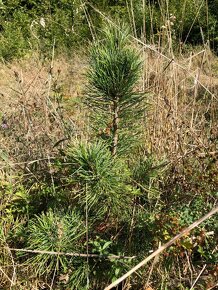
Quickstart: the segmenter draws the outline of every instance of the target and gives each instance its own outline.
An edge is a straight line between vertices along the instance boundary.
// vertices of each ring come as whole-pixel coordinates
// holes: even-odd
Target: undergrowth
[[[192,53],[175,54],[174,47],[156,47],[144,45],[137,38],[132,38],[125,26],[115,27],[111,24],[93,46],[89,54],[74,55],[71,60],[55,57],[55,46],[51,52],[51,62],[42,60],[38,54],[26,59],[3,65],[1,84],[1,123],[0,136],[1,140],[0,157],[1,174],[0,185],[0,288],[7,289],[102,289],[126,272],[148,255],[216,206],[218,189],[217,154],[217,72],[214,68],[217,59],[206,44]],[[217,216],[214,216],[180,240],[152,262],[127,279],[118,289],[213,289],[217,282]],[[175,58],[171,60],[172,52]]]

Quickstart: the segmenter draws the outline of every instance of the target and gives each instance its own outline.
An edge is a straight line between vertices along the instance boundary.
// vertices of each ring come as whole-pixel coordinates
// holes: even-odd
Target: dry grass
[[[1,151],[6,157],[1,159],[1,167],[8,163],[12,165],[15,163],[27,162],[38,159],[46,159],[53,156],[66,142],[73,138],[79,138],[83,135],[85,123],[85,113],[81,108],[79,97],[83,88],[85,63],[84,58],[74,56],[71,61],[63,58],[56,59],[52,65],[48,62],[41,62],[36,55],[30,58],[3,65],[1,71],[0,81],[1,122],[0,136],[1,146]]]
[[[151,91],[150,104],[150,108],[148,112],[148,120],[145,127],[147,131],[146,137],[147,141],[147,146],[152,152],[161,156],[173,157],[179,159],[194,151],[202,152],[215,150],[214,143],[210,141],[214,136],[218,128],[217,117],[217,103],[218,81],[214,76],[214,72],[210,69],[210,63],[211,53],[206,50],[195,58],[200,58],[201,67],[197,65],[193,57],[190,61],[187,59],[175,60],[187,69],[183,69],[174,62],[169,63],[159,55],[150,52],[146,53],[145,64],[145,90]],[[202,85],[196,81],[199,80],[211,93],[206,92]],[[189,73],[194,74],[195,78],[190,77]]]
[[[43,168],[49,164],[49,159],[56,155],[59,149],[63,148],[71,140],[85,138],[89,135],[89,124],[86,112],[81,103],[85,81],[84,72],[86,71],[87,61],[84,55],[73,56],[71,60],[62,57],[54,60],[52,71],[50,62],[42,62],[36,54],[30,58],[25,59],[8,64],[3,64],[0,73],[0,97],[1,105],[2,125],[7,124],[5,129],[3,125],[0,130],[0,161],[1,173],[5,176],[5,167],[9,175],[9,167],[32,175],[30,163],[34,160],[41,160],[37,169],[43,173]],[[159,48],[151,49],[141,47],[144,60],[144,68],[140,86],[141,90],[149,92],[148,107],[142,125],[144,129],[144,147],[147,152],[152,154],[158,159],[167,158],[174,166],[182,167],[184,160],[191,158],[197,159],[201,163],[203,157],[217,157],[218,121],[218,105],[217,98],[218,94],[217,65],[218,61],[208,48],[187,54],[180,55],[171,62],[161,55]],[[1,285],[12,285],[12,280],[16,278],[10,274],[14,272],[12,256],[8,253],[4,254],[8,259],[4,266],[10,264],[10,268],[0,268]],[[188,261],[181,266],[179,262],[175,264],[185,277],[190,268]],[[155,266],[158,272],[157,276],[164,276],[161,260],[159,265]],[[31,281],[33,289],[39,289]],[[166,272],[166,276],[172,274]],[[126,289],[131,288],[127,284]],[[40,281],[34,282],[39,285]]]
[[[0,87],[1,94],[0,98],[2,119],[6,124],[7,128],[1,128],[0,136],[1,140],[1,150],[5,152],[10,162],[23,162],[46,158],[55,154],[56,150],[70,139],[83,137],[88,131],[88,122],[85,111],[80,102],[85,82],[84,74],[87,64],[86,57],[81,55],[75,56],[70,60],[65,58],[54,59],[53,69],[50,62],[44,63],[35,55],[26,59],[3,65],[1,70]],[[159,53],[159,48],[153,51],[148,48],[142,48],[144,59],[144,69],[141,86],[142,90],[149,92],[149,106],[145,116],[144,128],[145,136],[145,149],[159,158],[165,158],[177,162],[192,154],[198,156],[216,153],[217,149],[215,141],[218,135],[218,125],[217,114],[218,110],[217,99],[218,86],[216,66],[217,60],[207,48],[195,53],[182,55],[170,62]]]
[[[127,4],[130,25],[132,29],[132,33],[131,40],[134,45],[138,44],[141,48],[141,52],[144,62],[144,69],[142,77],[141,90],[150,93],[150,98],[148,99],[149,109],[145,117],[144,127],[145,135],[145,150],[161,158],[165,157],[170,160],[178,162],[193,153],[194,156],[216,154],[217,149],[216,140],[218,136],[218,107],[217,103],[218,97],[218,59],[213,54],[206,43],[201,47],[186,51],[182,43],[178,44],[174,44],[173,33],[173,22],[177,21],[175,17],[169,13],[168,8],[166,14],[162,15],[165,24],[158,34],[159,40],[153,43],[154,34],[151,38],[152,45],[146,43],[146,26],[145,19],[143,19],[143,28],[141,40],[137,38],[136,33],[135,13],[133,3],[131,0],[129,5]],[[112,19],[89,3],[88,4],[106,23],[110,23],[115,26],[117,25]],[[142,0],[142,6],[145,6],[144,0]],[[161,3],[158,2],[161,9]]]

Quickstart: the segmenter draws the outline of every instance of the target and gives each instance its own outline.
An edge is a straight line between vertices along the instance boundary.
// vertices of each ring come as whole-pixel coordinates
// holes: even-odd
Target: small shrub
[[[101,141],[99,141],[92,144],[81,143],[76,146],[70,147],[67,153],[67,163],[71,165],[68,167],[69,173],[68,180],[73,184],[80,184],[80,190],[78,202],[85,207],[87,201],[89,209],[95,217],[96,219],[110,213],[117,214],[122,210],[124,212],[128,209],[128,205],[131,200],[131,194],[125,182],[128,180],[129,172],[124,162],[120,159],[113,159],[110,152],[108,145]]]
[[[115,27],[110,26],[103,31],[103,39],[94,44],[91,51],[90,66],[87,75],[89,83],[87,87],[87,94],[85,98],[86,103],[94,113],[104,120],[106,126],[108,126],[108,135],[111,139],[111,151],[113,156],[115,156],[120,145],[120,130],[123,128],[132,128],[134,122],[142,111],[142,101],[145,95],[136,92],[135,88],[136,84],[139,79],[142,64],[138,53],[133,48],[129,46],[128,33],[128,29],[124,27],[113,28]],[[103,131],[107,128],[101,128]]]
[[[75,252],[81,249],[84,245],[82,241],[84,238],[85,230],[85,226],[79,215],[73,211],[66,214],[62,213],[57,213],[49,211],[45,214],[41,214],[41,216],[37,216],[29,222],[28,229],[29,234],[27,243],[30,250],[36,250],[44,251],[65,252]],[[66,271],[66,270],[69,265],[69,258],[65,256],[52,255],[44,254],[34,254],[34,256],[28,259],[27,263],[36,266],[37,273],[41,274],[45,274],[49,275],[56,269],[58,272],[61,269]]]

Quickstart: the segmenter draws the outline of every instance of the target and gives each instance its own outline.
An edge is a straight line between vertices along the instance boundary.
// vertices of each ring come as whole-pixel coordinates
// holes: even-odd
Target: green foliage
[[[15,58],[21,57],[27,54],[28,49],[30,49],[30,45],[27,41],[27,40],[30,36],[30,32],[28,30],[29,21],[28,16],[21,12],[22,11],[17,11],[16,15],[14,15],[14,17],[13,21],[2,21],[2,23],[0,23],[1,29],[2,30],[0,36],[0,57],[1,57],[8,60]]]
[[[0,266],[8,276],[0,273],[0,287],[9,288],[5,277],[12,277],[15,268],[8,266],[16,264],[18,283],[22,283],[18,274],[26,277],[22,280],[41,279],[41,281],[54,282],[54,289],[87,289],[88,282],[91,289],[101,289],[107,284],[118,277],[160,245],[166,242],[211,209],[215,205],[217,194],[217,156],[203,158],[190,155],[179,157],[166,172],[166,163],[144,152],[144,146],[137,146],[140,142],[139,134],[143,128],[141,116],[145,106],[145,95],[138,92],[137,83],[140,78],[142,64],[139,53],[130,40],[129,31],[124,24],[116,27],[111,24],[102,31],[103,22],[93,7],[82,5],[79,0],[43,1],[32,1],[11,0],[0,2],[1,15],[0,26],[0,56],[8,60],[26,55],[30,49],[36,49],[46,55],[55,45],[55,51],[68,52],[79,43],[83,43],[90,39],[90,33],[87,22],[87,14],[90,21],[92,32],[99,34],[98,40],[92,45],[85,100],[90,109],[92,125],[96,132],[95,137],[88,135],[89,141],[68,144],[68,148],[63,147],[59,152],[54,150],[57,158],[36,169],[38,162],[18,171],[23,177],[10,176],[10,182],[2,177],[0,185]],[[141,37],[144,15],[146,20],[146,40],[160,41],[164,50],[170,35],[175,46],[178,40],[197,43],[202,41],[201,30],[206,40],[215,38],[217,28],[216,11],[217,1],[212,2],[194,1],[167,1],[147,1],[143,11],[141,0],[133,1],[133,12],[130,1],[104,1],[90,0],[91,4],[113,17],[128,19],[133,31],[135,24],[137,37]],[[199,264],[206,263],[211,272],[217,263],[216,244],[217,218],[214,216],[168,250],[162,255],[152,271],[151,279],[156,288],[167,287],[175,288],[173,282],[164,277],[165,271],[172,275],[176,274],[178,263],[180,277],[191,265],[197,273]],[[8,251],[9,247],[24,248],[40,251],[71,252],[98,254],[97,258],[70,257],[63,255],[51,255],[43,253],[15,253]],[[106,254],[138,255],[134,261],[119,259],[105,259]],[[145,284],[143,277],[147,276],[143,270],[141,277],[131,281],[133,289],[141,289]],[[52,94],[57,102],[63,97],[56,82]],[[16,165],[1,168],[4,175],[16,168]],[[10,153],[2,158],[8,165]],[[23,174],[26,168],[31,169],[32,175]],[[113,154],[114,147],[118,147],[118,152]],[[28,265],[23,271],[22,265]],[[185,289],[186,285],[177,287]]]
[[[108,241],[104,240],[97,236],[95,240],[93,241],[89,241],[89,243],[92,247],[92,253],[98,253],[98,254],[103,256],[104,255],[109,255],[110,252],[109,251],[110,246],[112,243],[112,241]]]
[[[79,215],[73,211],[66,214],[49,211],[45,214],[41,214],[41,216],[37,216],[29,222],[28,229],[28,241],[27,241],[29,249],[44,251],[67,252],[75,252],[79,250],[83,247],[82,239],[84,238],[85,230],[85,226]],[[56,269],[57,271],[61,269],[66,270],[69,265],[69,259],[65,256],[50,255],[41,253],[43,254],[33,254],[35,255],[27,260],[28,264],[35,265],[38,273],[42,274],[46,273],[47,275],[51,273]]]
[[[55,47],[57,52],[62,52],[71,53],[72,49],[77,49],[79,44],[80,45],[85,43],[104,26],[104,21],[95,8],[99,9],[102,13],[114,20],[119,20],[127,22],[137,34],[140,38],[144,28],[143,20],[146,19],[145,28],[145,32],[147,40],[157,42],[160,37],[168,37],[171,33],[176,47],[179,41],[196,44],[200,44],[210,39],[211,47],[217,52],[217,33],[218,29],[217,20],[217,0],[207,1],[183,0],[181,1],[173,0],[169,2],[163,1],[145,1],[145,6],[143,6],[143,1],[139,0],[132,1],[133,7],[130,0],[126,1],[121,0],[117,1],[88,1],[92,6],[88,4],[84,5],[78,0],[44,1],[2,0],[0,3],[0,57],[6,59],[11,59],[23,56],[33,49],[38,51],[46,55],[51,52],[51,49],[55,41]],[[161,28],[165,25],[168,33]],[[202,32],[204,36],[202,40]]]
[[[140,76],[141,62],[138,54],[133,49],[128,46],[128,31],[125,27],[115,28],[110,26],[104,30],[103,40],[94,44],[91,51],[90,66],[87,76],[89,81],[89,85],[87,89],[87,101],[89,105],[105,110],[109,110],[112,102],[117,98],[119,103],[121,116],[125,113],[127,113],[127,109],[137,106],[141,100],[142,96],[134,92],[133,91],[134,87]]]
[[[121,209],[124,213],[128,208],[128,204],[131,200],[131,191],[125,183],[129,176],[129,173],[124,162],[119,159],[112,159],[108,145],[101,141],[99,141],[92,144],[81,143],[76,146],[70,147],[67,153],[67,161],[70,165],[68,168],[68,179],[72,184],[79,183],[80,185],[80,194],[77,193],[78,202],[84,206],[85,206],[87,200],[89,209],[94,215],[96,219],[107,213],[117,214]]]
[[[121,141],[125,139],[126,131],[122,136],[122,130],[127,128],[131,131],[134,121],[137,120],[142,112],[144,95],[136,92],[134,89],[138,80],[139,80],[142,64],[138,53],[133,48],[129,46],[129,34],[128,30],[125,26],[115,27],[111,25],[103,30],[103,39],[95,43],[92,48],[91,52],[89,69],[87,75],[89,83],[86,89],[87,93],[85,98],[85,102],[94,114],[95,118],[104,120],[100,123],[104,123],[105,127],[101,128],[104,132],[106,126],[109,126],[108,139],[111,143],[111,147],[112,155],[115,155],[119,149]],[[105,139],[104,133],[102,136]],[[130,136],[128,133],[128,139]]]
[[[76,47],[82,38],[89,38],[89,30],[82,7],[80,5],[80,1],[75,0],[67,1],[33,1],[11,0],[9,1],[2,1],[0,8],[1,19],[0,22],[0,57],[7,60],[23,56],[33,49],[45,55],[51,54],[52,45],[55,45],[56,52],[67,52],[71,51],[72,47]]]
[[[0,180],[0,200],[1,198],[0,207],[0,214],[2,218],[3,219],[8,217],[9,216],[20,217],[18,216],[28,215],[29,211],[29,194],[19,179],[19,178],[14,177],[14,181],[17,179],[17,185],[15,186],[12,182]]]
[[[132,178],[135,183],[136,184],[140,187],[141,191],[145,193],[146,198],[145,200],[150,203],[153,199],[157,200],[160,196],[160,189],[159,189],[161,182],[165,174],[167,162],[166,161],[162,161],[160,162],[155,160],[155,158],[151,155],[146,155],[142,153],[139,153],[137,158],[135,158],[132,162],[131,166],[132,170]]]

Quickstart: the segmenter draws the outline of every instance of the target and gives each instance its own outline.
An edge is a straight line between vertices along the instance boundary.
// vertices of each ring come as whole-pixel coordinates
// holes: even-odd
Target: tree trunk
[[[118,138],[118,126],[119,122],[118,113],[119,109],[118,105],[118,101],[116,99],[113,103],[113,114],[114,112],[113,121],[113,129],[112,127],[113,132],[112,149],[111,148],[112,156],[115,156],[117,152]]]

